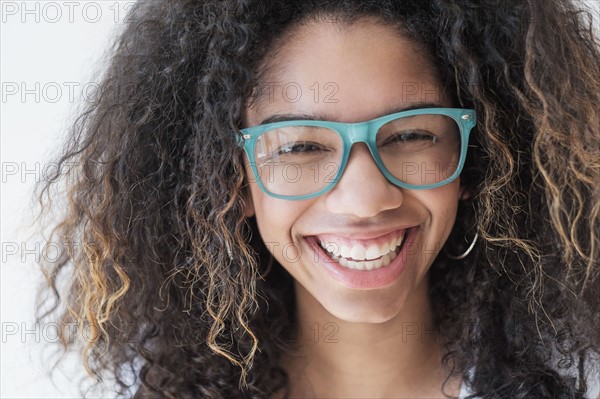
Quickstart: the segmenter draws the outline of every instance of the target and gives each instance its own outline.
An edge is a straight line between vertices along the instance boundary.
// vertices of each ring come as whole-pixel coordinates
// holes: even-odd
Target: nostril
[[[400,207],[403,201],[403,197],[402,190],[387,180],[385,176],[379,171],[377,167],[363,167],[359,163],[355,163],[352,168],[347,169],[333,189],[327,193],[325,199],[327,208],[331,213],[342,214],[351,214],[363,218],[373,217],[384,211]]]

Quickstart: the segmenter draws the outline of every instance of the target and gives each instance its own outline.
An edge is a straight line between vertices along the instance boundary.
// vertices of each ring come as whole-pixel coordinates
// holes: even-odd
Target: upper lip
[[[409,225],[411,226],[396,227],[383,230],[374,230],[370,231],[362,229],[359,230],[350,228],[337,231],[331,231],[321,232],[317,234],[307,235],[316,237],[323,236],[337,236],[341,238],[345,238],[351,240],[369,240],[381,238],[391,234],[398,231],[408,230],[418,226],[416,225]]]

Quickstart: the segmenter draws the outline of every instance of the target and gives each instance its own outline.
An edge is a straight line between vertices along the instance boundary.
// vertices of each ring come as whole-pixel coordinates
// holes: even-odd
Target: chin
[[[361,299],[354,301],[348,301],[344,303],[336,303],[324,305],[324,308],[333,316],[343,321],[351,323],[367,323],[376,324],[388,322],[399,314],[401,309],[397,307],[399,306],[391,307],[388,303],[387,306],[375,303],[374,301],[367,301],[363,299]]]

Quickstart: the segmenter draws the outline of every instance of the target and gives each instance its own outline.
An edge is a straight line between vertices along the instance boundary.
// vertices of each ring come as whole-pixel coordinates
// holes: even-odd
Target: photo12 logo
[[[130,22],[133,18],[133,14],[130,12],[136,1],[115,1],[111,2],[83,1],[1,1],[2,19],[3,24],[12,22],[27,23],[47,23],[51,24],[62,23],[97,23],[106,19],[110,19],[113,23]]]
[[[67,100],[70,103],[74,103],[78,98],[75,91],[79,91],[79,95],[86,101],[93,99],[97,93],[99,86],[96,82],[81,83],[77,82],[14,82],[6,81],[1,83],[1,97],[3,105],[10,102],[32,103],[30,102],[41,103],[50,103],[52,104]]]

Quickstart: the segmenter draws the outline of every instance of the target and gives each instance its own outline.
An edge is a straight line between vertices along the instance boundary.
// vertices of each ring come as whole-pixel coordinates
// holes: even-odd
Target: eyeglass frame
[[[470,133],[476,124],[476,113],[474,109],[452,108],[419,108],[399,112],[383,116],[367,121],[350,123],[316,120],[295,120],[276,122],[240,129],[241,135],[237,136],[238,144],[242,146],[248,158],[251,169],[261,190],[266,194],[275,198],[290,200],[303,200],[317,197],[331,190],[337,183],[343,174],[347,164],[352,146],[356,143],[365,143],[381,173],[394,185],[402,188],[414,190],[422,190],[436,188],[454,181],[462,171],[466,158]],[[339,169],[331,182],[315,193],[293,196],[288,196],[270,192],[263,184],[258,171],[254,154],[256,141],[261,135],[271,130],[289,126],[310,126],[328,128],[336,132],[343,142],[343,151]],[[447,178],[437,183],[425,185],[416,185],[403,182],[392,175],[387,169],[382,161],[377,148],[376,137],[379,130],[383,125],[393,120],[423,114],[442,115],[452,118],[458,124],[461,140],[461,145],[458,165],[454,173]]]

